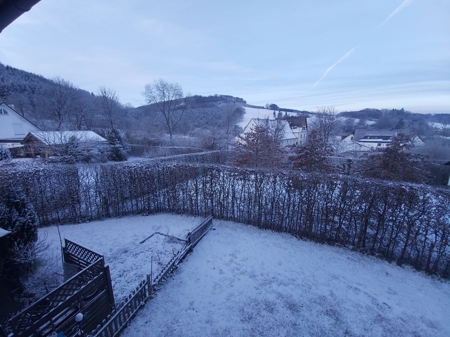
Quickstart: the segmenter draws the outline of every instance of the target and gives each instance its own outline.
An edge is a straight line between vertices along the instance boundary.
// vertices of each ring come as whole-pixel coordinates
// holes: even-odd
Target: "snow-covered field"
[[[213,228],[179,266],[173,275],[164,282],[154,298],[149,301],[123,333],[123,337],[150,336],[390,336],[450,336],[450,283],[371,257],[339,248],[299,240],[289,235],[260,230],[254,227],[229,222],[214,220]],[[115,291],[128,292],[149,272],[148,256],[141,262],[141,257],[152,247],[161,254],[170,254],[174,240],[138,243],[156,230],[181,237],[201,222],[201,218],[162,214],[160,215],[131,217],[60,227],[64,236],[103,254],[110,267]],[[43,229],[53,240],[53,252],[59,251],[59,241],[55,227]]]
[[[265,109],[261,109],[245,107],[245,113],[242,120],[238,125],[244,129],[252,118],[259,118],[263,119],[268,118],[273,119],[273,110]]]

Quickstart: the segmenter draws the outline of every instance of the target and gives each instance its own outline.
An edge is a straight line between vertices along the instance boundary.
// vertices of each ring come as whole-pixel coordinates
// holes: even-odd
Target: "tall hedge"
[[[147,214],[157,212],[170,212],[197,215],[212,215],[217,218],[255,225],[261,228],[284,232],[303,238],[345,246],[384,257],[402,263],[408,263],[419,269],[448,278],[450,274],[450,192],[422,185],[390,183],[384,181],[336,175],[302,174],[292,171],[272,171],[241,169],[234,167],[212,165],[164,163],[126,163],[113,165],[109,164],[94,166],[63,166],[32,168],[2,172],[3,183],[20,185],[34,205],[42,225],[84,221],[135,214]]]

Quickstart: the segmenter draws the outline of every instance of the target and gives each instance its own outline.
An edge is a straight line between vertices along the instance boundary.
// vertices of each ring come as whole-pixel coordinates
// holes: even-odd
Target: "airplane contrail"
[[[344,60],[350,56],[360,45],[357,46],[353,48],[342,57],[335,63],[326,70],[322,76],[313,86],[313,88],[317,86],[328,74],[331,70]],[[380,25],[378,28],[382,27],[385,24],[394,16],[400,12],[405,8],[410,5],[413,1],[414,0],[404,0],[403,3],[394,10]]]
[[[382,27],[386,22],[390,20],[393,16],[397,14],[414,1],[412,0],[406,0],[396,9],[382,22],[378,28]]]
[[[340,63],[351,55],[359,46],[359,45],[350,50],[335,63],[326,70],[322,76],[313,86],[313,88],[317,86],[327,75],[330,71]]]

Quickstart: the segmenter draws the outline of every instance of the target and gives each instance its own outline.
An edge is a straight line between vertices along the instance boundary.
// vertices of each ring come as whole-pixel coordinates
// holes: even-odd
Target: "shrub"
[[[39,222],[37,215],[33,207],[21,189],[12,187],[2,187],[0,189],[0,227],[11,232],[6,238],[7,247],[6,248],[6,256],[3,257],[1,276],[13,282],[17,282],[18,278],[31,269],[35,259],[35,246],[37,239],[37,229]]]
[[[10,150],[1,146],[0,147],[0,162],[6,163],[10,162],[12,158]]]

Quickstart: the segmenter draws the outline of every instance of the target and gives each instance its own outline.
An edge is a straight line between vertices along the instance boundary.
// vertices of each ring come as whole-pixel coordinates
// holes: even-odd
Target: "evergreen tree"
[[[21,189],[10,187],[0,187],[0,227],[11,232],[7,237],[7,252],[3,259],[1,272],[1,276],[13,282],[17,282],[17,280],[24,272],[29,271],[35,260],[35,245],[38,237],[37,228],[39,224],[39,220],[35,211],[32,205]]]
[[[263,120],[255,120],[255,125],[248,131],[242,135],[238,136],[238,140],[236,146],[238,153],[236,157],[236,164],[240,166],[257,167],[263,167],[267,168],[280,166],[283,161],[285,156],[285,152],[280,145],[284,131],[283,125],[278,121],[270,121],[267,119]]]
[[[110,145],[110,150],[109,159],[113,161],[126,161],[128,157],[128,147],[123,137],[117,129],[114,128],[109,131],[107,135],[107,139]]]
[[[385,148],[369,156],[365,162],[361,166],[361,172],[364,176],[373,178],[418,183],[422,183],[429,180],[429,174],[425,164],[425,157],[417,154],[412,154],[409,150],[411,147],[410,138],[403,134],[399,134],[398,136],[394,137],[391,143]]]
[[[332,149],[324,139],[320,137],[317,130],[313,130],[308,136],[306,143],[300,146],[293,147],[295,154],[292,158],[293,168],[308,172],[322,171],[331,172],[333,167],[328,157],[333,153]]]

